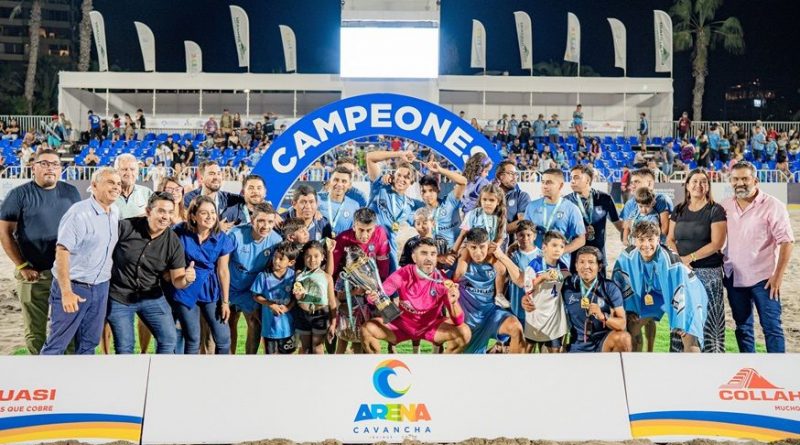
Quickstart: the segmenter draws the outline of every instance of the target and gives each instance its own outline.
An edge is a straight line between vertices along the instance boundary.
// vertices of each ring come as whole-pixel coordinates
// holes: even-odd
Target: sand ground
[[[0,355],[12,354],[19,349],[24,347],[22,320],[20,305],[16,293],[16,283],[13,265],[4,253],[0,253]],[[800,352],[800,249],[795,248],[782,286],[783,322],[785,332],[787,352]],[[608,236],[607,249],[610,258],[615,259],[618,255],[622,248],[616,229],[609,224],[607,231]],[[800,210],[790,211],[792,225],[796,239],[800,239]],[[405,230],[398,241],[403,242],[406,237],[411,235],[410,230]],[[763,336],[757,322],[756,332],[759,341],[763,342]],[[733,328],[734,324],[728,309],[727,323],[729,327]]]

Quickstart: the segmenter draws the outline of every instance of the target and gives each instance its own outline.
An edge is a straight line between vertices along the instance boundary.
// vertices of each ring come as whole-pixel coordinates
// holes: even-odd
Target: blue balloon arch
[[[355,96],[326,105],[303,117],[275,139],[252,172],[263,177],[267,185],[267,199],[278,206],[297,178],[312,164],[330,150],[351,140],[374,135],[388,135],[410,139],[430,148],[447,159],[461,170],[469,156],[479,151],[486,153],[496,166],[502,159],[501,154],[489,140],[460,117],[439,105],[416,98],[397,94],[380,93]]]

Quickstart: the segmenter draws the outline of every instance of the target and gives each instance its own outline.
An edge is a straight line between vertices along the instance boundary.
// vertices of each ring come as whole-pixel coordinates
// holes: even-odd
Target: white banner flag
[[[202,51],[200,47],[196,42],[190,41],[184,41],[186,65],[186,72],[190,74],[196,74],[202,72]]]
[[[153,33],[151,29],[143,23],[136,21],[134,21],[142,53],[144,64],[144,72],[156,72],[155,46],[155,41]]]
[[[615,54],[614,66],[620,68],[626,72],[626,29],[624,25],[620,20],[613,18],[607,18],[608,21],[611,28]]]
[[[295,34],[289,26],[283,25],[279,25],[283,48],[286,70],[286,72],[297,72],[296,59],[296,41]]]
[[[532,69],[532,53],[533,49],[532,42],[532,25],[530,16],[526,12],[520,11],[515,11],[514,15],[521,61],[521,69]]]
[[[673,60],[673,30],[671,17],[666,12],[659,10],[654,10],[655,55],[656,56],[655,67],[655,72],[672,72]]]
[[[581,34],[579,21],[576,15],[570,12],[568,15],[567,41],[564,60],[569,62],[580,63],[580,52]]]
[[[103,72],[108,71],[108,62],[106,40],[105,34],[104,19],[100,12],[96,11],[90,11],[90,19],[98,56],[98,61],[99,71]]]
[[[234,35],[238,58],[239,67],[249,67],[249,19],[244,9],[238,6],[230,5],[230,9]]]
[[[471,68],[481,68],[486,69],[486,33],[483,24],[479,21],[473,19],[471,51]]]

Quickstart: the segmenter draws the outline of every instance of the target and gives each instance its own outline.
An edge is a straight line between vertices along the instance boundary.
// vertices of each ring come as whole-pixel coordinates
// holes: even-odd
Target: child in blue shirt
[[[644,221],[650,221],[660,226],[660,215],[656,208],[656,194],[647,187],[641,187],[636,192],[634,196],[636,204],[636,209],[630,215],[626,215],[626,218],[624,231],[627,236],[629,246],[635,241],[630,235],[633,231],[634,226],[638,223]],[[666,243],[666,234],[662,233],[659,240],[662,244]]]
[[[296,348],[294,341],[295,330],[292,309],[297,302],[292,295],[295,273],[293,268],[300,251],[301,244],[289,241],[283,241],[275,247],[273,255],[264,272],[259,273],[251,288],[254,300],[262,305],[262,327],[261,334],[265,343],[265,353],[270,354],[292,354]]]

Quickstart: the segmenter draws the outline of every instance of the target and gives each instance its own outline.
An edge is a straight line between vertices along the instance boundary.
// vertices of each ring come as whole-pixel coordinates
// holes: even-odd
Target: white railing
[[[92,174],[101,167],[97,166],[67,166],[62,169],[61,179],[66,181],[91,180]],[[8,166],[0,172],[0,179],[8,179],[12,178],[23,179],[29,179],[33,177],[32,167],[28,166]],[[197,167],[191,167],[182,169],[181,175],[196,178]],[[146,177],[147,168],[142,167],[140,171],[139,179],[142,180]],[[167,167],[167,176],[172,176],[176,173],[171,167]]]
[[[800,171],[788,175],[780,170],[761,169],[756,171],[756,175],[760,182],[776,183],[797,182],[800,180]],[[712,183],[729,183],[730,172],[716,171],[707,171]],[[669,178],[669,182],[676,183],[683,183],[688,175],[689,171],[682,171],[675,171]]]

